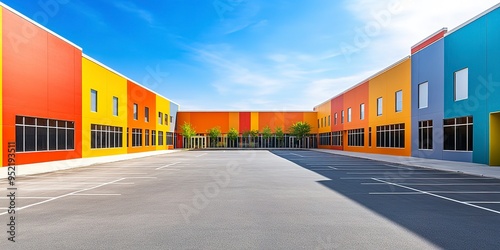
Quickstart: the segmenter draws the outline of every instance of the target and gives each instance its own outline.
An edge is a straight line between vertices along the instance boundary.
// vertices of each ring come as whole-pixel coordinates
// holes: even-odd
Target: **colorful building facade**
[[[208,129],[219,128],[223,139],[232,130],[237,131],[240,138],[236,147],[251,145],[244,134],[254,132],[258,140],[252,140],[253,146],[274,147],[279,145],[262,139],[267,128],[274,132],[279,128],[290,140],[280,146],[297,147],[296,141],[286,133],[293,124],[300,121],[309,123],[312,128],[307,140],[307,147],[368,153],[407,156],[487,164],[496,166],[500,165],[500,98],[496,98],[500,90],[500,3],[453,30],[442,29],[412,47],[410,55],[327,101],[318,105],[310,112],[179,112],[179,105],[135,82],[83,53],[81,48],[45,28],[0,2],[0,119],[2,123],[0,160],[5,167],[8,142],[16,142],[16,164],[24,164],[165,150],[185,147],[187,142],[181,135],[181,124],[190,123],[201,137],[207,137]],[[216,146],[228,146],[227,139],[218,140]]]
[[[2,123],[1,137],[3,166],[7,166],[6,145],[10,142],[16,142],[16,164],[21,165],[26,164],[83,158],[172,149],[174,145],[175,118],[179,105],[138,84],[82,53],[81,48],[27,18],[2,4],[0,8],[1,60],[0,59],[1,109],[0,116]]]

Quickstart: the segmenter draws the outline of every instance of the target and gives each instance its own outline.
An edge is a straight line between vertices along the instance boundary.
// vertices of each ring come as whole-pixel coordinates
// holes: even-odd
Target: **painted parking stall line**
[[[154,170],[159,170],[170,167],[171,166],[181,163],[179,162],[175,162],[175,163],[164,165],[166,166],[159,167]]]
[[[500,211],[495,210],[480,206],[465,202],[450,198],[433,193],[432,193],[414,188],[403,185],[398,184],[389,182],[375,178],[371,178],[373,180],[385,183],[389,185],[391,185],[421,193],[445,200],[469,206],[483,210],[497,214],[500,214]]]
[[[56,200],[76,194],[83,192],[88,191],[102,187],[113,183],[121,181],[127,179],[125,178],[121,178],[116,180],[98,185],[90,188],[83,189],[69,193],[55,197],[39,202],[35,203],[25,206],[19,208],[16,210],[21,210],[35,206],[39,205]],[[0,213],[0,216],[5,214],[8,212],[3,212],[5,213]]]

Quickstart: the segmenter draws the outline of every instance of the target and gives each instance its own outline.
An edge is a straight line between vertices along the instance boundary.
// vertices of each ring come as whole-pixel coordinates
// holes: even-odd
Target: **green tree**
[[[190,123],[184,122],[184,123],[181,127],[182,132],[181,135],[187,139],[188,148],[191,147],[191,139],[192,137],[197,135],[196,131]]]
[[[272,130],[268,127],[270,126],[267,126],[263,128],[262,135],[263,139],[265,140],[267,145],[265,146],[269,147],[269,140],[272,136]]]
[[[250,132],[250,136],[253,142],[253,145],[251,146],[256,147],[257,145],[256,140],[257,136],[258,138],[259,132],[258,130],[251,130]]]
[[[303,142],[304,135],[305,136],[310,133],[311,129],[311,125],[305,122],[297,122],[290,127],[289,131],[292,136],[296,136],[302,143]],[[302,146],[304,146],[303,143],[302,144]]]
[[[278,143],[278,147],[282,147],[284,139],[284,133],[281,127],[277,127],[275,130],[275,135]]]
[[[208,129],[207,132],[211,142],[213,148],[217,146],[217,140],[220,135],[221,135],[220,127],[215,127]]]
[[[249,145],[249,143],[251,131],[247,130],[248,131],[243,131],[242,134],[242,142],[244,146],[245,147]]]
[[[228,132],[227,136],[230,142],[231,146],[234,146],[234,142],[238,140],[238,135],[239,135],[238,131],[234,128],[230,128],[229,132]]]

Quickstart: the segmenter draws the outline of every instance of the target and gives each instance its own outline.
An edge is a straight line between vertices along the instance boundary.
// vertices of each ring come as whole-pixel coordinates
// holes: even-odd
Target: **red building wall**
[[[2,20],[3,24],[3,108],[3,145],[10,141],[15,141],[15,115],[64,120],[75,122],[75,150],[53,151],[17,153],[16,164],[23,164],[79,158],[81,158],[81,129],[82,106],[81,59],[82,55],[81,50],[39,27],[29,22],[4,8]],[[4,157],[4,166],[7,164]]]

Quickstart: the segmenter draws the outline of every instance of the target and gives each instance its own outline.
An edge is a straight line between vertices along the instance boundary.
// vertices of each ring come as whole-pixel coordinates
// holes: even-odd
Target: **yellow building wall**
[[[82,157],[88,157],[107,156],[127,153],[127,86],[127,80],[113,72],[87,58],[82,58]],[[123,135],[122,133],[123,143],[121,148],[103,149],[91,149],[91,124],[114,126],[123,128]],[[97,90],[97,112],[92,112],[90,108],[90,93],[91,89]],[[113,97],[118,97],[118,116],[114,116],[112,104]]]
[[[494,113],[490,115],[490,160],[489,165],[492,166],[500,166],[500,141],[497,139],[500,138],[500,113]]]
[[[372,127],[372,146],[371,153],[407,156],[411,155],[411,80],[411,59],[409,58],[403,60],[398,64],[369,80],[369,118],[369,126]],[[386,125],[399,124],[405,123],[405,149],[383,148],[376,148],[376,127]],[[396,112],[396,92],[400,90],[403,92],[403,106],[401,112]],[[383,97],[383,111],[381,116],[377,116],[377,98]]]
[[[303,121],[311,125],[311,134],[315,134],[318,133],[317,122],[317,117],[318,117],[317,113],[313,112],[304,112],[304,116]]]
[[[239,129],[239,112],[230,112],[229,115],[229,125],[228,123],[229,129],[233,128],[240,132]]]
[[[254,131],[258,131],[259,129],[259,113],[257,112],[251,112],[251,130]],[[261,132],[260,130],[259,132]]]
[[[333,121],[333,117],[331,117],[331,101],[328,101],[316,107],[317,115],[317,119],[313,122],[315,123],[311,123],[312,128],[317,128],[318,133],[327,133],[332,131],[331,128]],[[330,124],[328,123],[329,117],[330,115]],[[319,121],[319,129],[318,126],[318,119]]]
[[[164,150],[168,149],[166,138],[166,134],[170,131],[171,126],[175,126],[171,124],[169,118],[170,114],[170,102],[166,99],[158,95],[156,95],[156,116],[155,120],[156,124],[156,134],[157,138],[156,142],[156,149],[159,150]],[[163,144],[161,147],[158,142],[158,137],[159,131],[163,131]],[[163,115],[161,125],[159,121],[159,116],[158,112],[161,112]],[[165,116],[167,116],[166,120]]]

